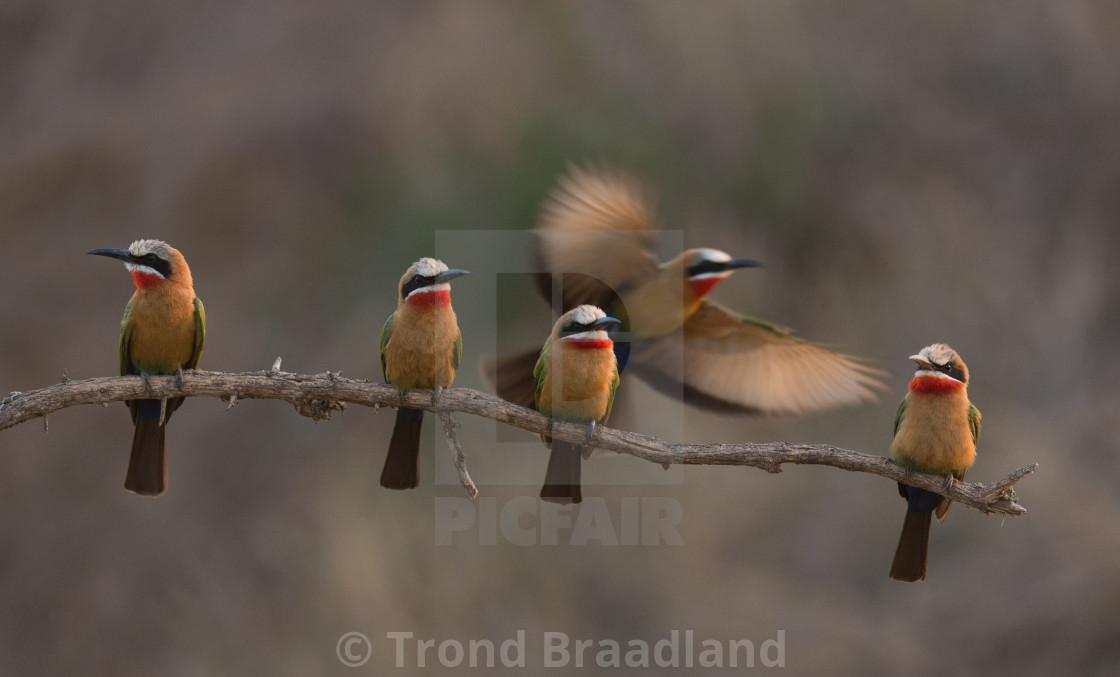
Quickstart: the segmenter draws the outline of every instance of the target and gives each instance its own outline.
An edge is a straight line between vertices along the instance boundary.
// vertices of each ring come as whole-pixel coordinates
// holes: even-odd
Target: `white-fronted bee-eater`
[[[689,249],[667,262],[660,262],[650,253],[656,237],[653,212],[641,186],[627,175],[571,168],[547,201],[535,231],[538,236],[534,257],[537,269],[545,272],[537,278],[542,294],[551,302],[553,276],[560,276],[564,310],[583,304],[596,305],[621,321],[620,331],[630,338],[614,342],[620,369],[631,371],[655,388],[697,407],[721,412],[797,415],[875,400],[874,390],[883,388],[878,372],[857,359],[791,336],[789,330],[765,321],[745,317],[706,299],[711,290],[736,270],[760,264],[713,249]],[[500,356],[492,368],[499,396],[527,407],[533,392],[531,374],[536,352]]]
[[[120,259],[132,276],[136,289],[124,312],[119,345],[119,369],[121,375],[139,375],[146,380],[149,375],[182,375],[183,369],[197,369],[205,338],[205,315],[203,305],[195,294],[190,269],[179,251],[161,240],[138,240],[125,249],[95,249],[86,253]],[[165,426],[172,414],[182,403],[183,397],[164,399],[131,400],[127,402],[135,428],[125,488],[138,494],[158,497],[166,491],[168,478],[165,449]]]
[[[895,417],[892,451],[897,462],[908,469],[947,477],[949,481],[962,480],[974,461],[981,427],[981,415],[967,397],[968,369],[957,353],[946,344],[932,344],[909,358],[919,366]],[[902,531],[890,571],[890,578],[902,581],[920,581],[926,577],[931,516],[935,514],[943,522],[951,503],[949,499],[922,489],[899,483],[899,492],[907,501],[907,510]]]
[[[539,355],[534,371],[534,406],[541,413],[555,420],[588,423],[589,437],[596,424],[605,423],[609,417],[619,380],[619,374],[612,341],[607,330],[620,322],[595,306],[581,305],[561,316],[555,324]],[[544,500],[559,503],[581,503],[581,465],[584,446],[541,436],[551,449],[545,480],[540,496]]]
[[[385,381],[403,390],[432,389],[439,390],[452,384],[461,359],[462,341],[455,314],[451,306],[449,281],[469,273],[464,270],[449,269],[442,261],[431,258],[422,258],[410,266],[399,282],[397,310],[387,318],[380,337],[380,355]],[[403,408],[398,409],[388,452],[380,479],[381,486],[391,489],[412,489],[419,485],[419,448],[423,411]]]

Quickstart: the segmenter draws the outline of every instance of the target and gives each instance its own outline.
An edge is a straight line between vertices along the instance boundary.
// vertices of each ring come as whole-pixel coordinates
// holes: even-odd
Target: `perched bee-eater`
[[[204,346],[205,316],[203,305],[194,292],[191,273],[182,253],[161,240],[138,240],[125,249],[95,249],[86,253],[120,259],[133,277],[136,289],[124,312],[119,347],[119,367],[121,375],[140,375],[146,382],[148,375],[175,374],[181,379],[183,369],[196,369]],[[165,451],[165,426],[171,415],[182,403],[183,397],[164,399],[131,400],[127,402],[136,428],[124,488],[138,494],[158,497],[166,491],[168,478]]]
[[[619,374],[612,341],[607,331],[610,326],[620,324],[619,320],[608,316],[599,308],[589,305],[580,305],[559,318],[540,352],[533,374],[535,382],[534,405],[539,412],[557,420],[588,423],[588,437],[594,430],[594,425],[607,422],[619,380]],[[541,436],[551,449],[545,480],[540,496],[544,500],[559,503],[581,503],[581,463],[584,446]]]
[[[614,342],[620,370],[628,368],[657,389],[697,407],[724,412],[775,414],[800,414],[856,404],[874,398],[873,389],[882,388],[878,372],[854,358],[790,336],[789,330],[761,320],[745,317],[705,299],[708,293],[736,270],[760,264],[713,249],[690,249],[662,264],[649,252],[656,238],[653,214],[641,186],[625,175],[572,168],[549,198],[535,231],[538,236],[533,256],[541,273],[537,278],[543,296],[552,301],[552,275],[560,275],[564,310],[586,303],[600,307],[621,321],[620,330],[631,338]],[[500,356],[492,367],[499,396],[528,407],[532,393],[531,371],[536,352]]]
[[[963,479],[974,461],[981,427],[981,414],[969,401],[966,390],[969,378],[968,369],[957,353],[946,344],[932,344],[909,358],[917,364],[918,368],[897,411],[894,425],[893,454],[899,464],[911,470],[946,476],[949,482]],[[920,581],[926,577],[929,532],[933,513],[943,522],[951,503],[949,499],[925,490],[899,483],[899,492],[907,501],[907,510],[903,527],[890,572],[890,578],[902,581]]]
[[[385,381],[403,390],[418,389],[435,389],[437,398],[440,389],[451,385],[460,362],[462,350],[462,340],[450,299],[450,280],[468,274],[465,270],[450,269],[441,261],[431,258],[422,258],[410,266],[399,282],[397,310],[387,318],[380,337],[380,355]],[[391,489],[412,489],[419,485],[419,449],[423,410],[402,408],[398,410],[389,449],[380,479],[381,486]]]

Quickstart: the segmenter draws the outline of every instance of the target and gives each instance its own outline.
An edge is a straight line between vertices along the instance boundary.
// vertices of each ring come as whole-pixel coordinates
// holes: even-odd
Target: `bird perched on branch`
[[[461,359],[462,341],[455,314],[451,306],[449,281],[469,273],[465,270],[449,269],[443,262],[433,258],[421,258],[410,266],[398,283],[398,309],[388,317],[380,336],[380,355],[385,381],[403,390],[418,389],[435,389],[437,398],[440,389],[451,385]],[[403,407],[398,410],[388,452],[380,479],[381,486],[391,489],[412,489],[419,485],[419,448],[423,411]]]
[[[607,330],[621,321],[606,315],[600,308],[589,305],[581,305],[559,317],[539,354],[533,373],[534,383],[534,406],[539,412],[556,420],[587,423],[589,439],[596,424],[605,423],[609,417],[619,380],[619,374],[612,341]],[[541,435],[551,450],[545,480],[540,496],[543,500],[559,503],[581,503],[581,465],[584,446]]]
[[[584,304],[599,306],[622,322],[614,345],[620,369],[629,369],[657,389],[697,407],[721,412],[757,414],[804,414],[875,399],[873,390],[882,388],[878,372],[854,358],[788,335],[789,330],[764,321],[745,317],[706,299],[707,293],[736,270],[760,265],[715,249],[690,249],[662,264],[649,251],[655,243],[654,215],[642,187],[627,175],[573,168],[563,177],[547,201],[535,232],[538,237],[533,256],[538,271],[539,292],[552,302],[554,275],[559,283],[563,311]],[[533,393],[532,372],[536,351],[500,356],[488,368],[500,397],[528,407]]]
[[[177,375],[181,383],[183,369],[197,369],[206,334],[204,306],[194,293],[191,273],[182,253],[161,240],[138,240],[125,249],[95,249],[86,253],[120,259],[133,277],[136,289],[124,312],[119,347],[120,375],[139,375],[147,382],[148,375]],[[125,486],[127,490],[143,495],[158,496],[166,491],[168,476],[165,449],[165,427],[171,415],[182,404],[184,397],[127,401],[135,428]]]
[[[957,353],[946,344],[932,344],[909,358],[919,366],[909,385],[909,391],[900,404],[895,419],[892,449],[896,462],[910,470],[946,476],[948,484],[963,479],[974,461],[981,427],[981,414],[969,401],[966,390],[969,379],[968,369]],[[951,503],[949,499],[929,491],[899,483],[899,492],[907,501],[907,510],[902,531],[890,571],[890,579],[911,582],[925,579],[927,567],[929,531],[933,514],[943,523]]]

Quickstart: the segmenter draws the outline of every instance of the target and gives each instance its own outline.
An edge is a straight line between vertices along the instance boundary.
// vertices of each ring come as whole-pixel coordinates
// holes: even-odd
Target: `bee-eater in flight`
[[[534,371],[534,406],[539,412],[556,420],[587,423],[589,438],[596,424],[605,423],[609,417],[619,380],[619,374],[612,341],[606,329],[621,322],[607,315],[599,308],[589,305],[580,305],[559,318],[540,352]],[[581,503],[581,463],[585,446],[541,436],[551,449],[545,480],[540,496],[544,500],[559,503]]]
[[[949,482],[963,479],[974,461],[981,428],[981,414],[967,397],[968,369],[958,354],[946,344],[929,345],[909,358],[919,366],[895,417],[892,451],[897,462],[910,470],[946,476]],[[926,576],[931,515],[935,514],[943,523],[951,503],[949,499],[922,489],[899,483],[899,492],[907,501],[907,510],[902,531],[890,571],[890,578],[902,581],[920,581]]]
[[[738,269],[760,265],[715,249],[690,249],[662,264],[649,251],[655,242],[654,215],[641,186],[627,175],[571,168],[548,199],[535,231],[538,236],[533,254],[541,293],[551,302],[553,275],[560,275],[563,309],[591,303],[622,321],[619,330],[630,338],[614,342],[620,369],[629,369],[656,389],[698,407],[721,412],[796,415],[855,404],[875,398],[873,390],[883,388],[878,372],[859,360],[789,335],[789,330],[761,320],[745,317],[706,299],[708,292]],[[499,356],[492,369],[500,397],[527,406],[533,393],[531,375],[536,352]]]
[[[124,312],[119,347],[119,369],[121,375],[140,375],[146,382],[148,375],[175,374],[181,379],[183,369],[197,369],[206,334],[204,306],[195,294],[190,269],[181,253],[161,240],[136,240],[126,249],[95,249],[86,253],[120,259],[132,276],[136,289]],[[164,400],[156,399],[131,400],[127,402],[135,427],[125,489],[138,494],[158,497],[166,491],[168,476],[165,451],[165,424],[185,398],[177,397]]]
[[[449,269],[443,262],[433,258],[422,258],[410,266],[398,283],[398,308],[387,320],[380,336],[380,355],[385,381],[403,390],[420,389],[435,389],[437,398],[440,389],[451,385],[461,359],[462,341],[455,314],[451,306],[449,281],[469,273],[465,270]],[[381,486],[391,489],[412,489],[419,485],[419,448],[423,411],[401,407],[398,411],[388,452],[380,479]]]

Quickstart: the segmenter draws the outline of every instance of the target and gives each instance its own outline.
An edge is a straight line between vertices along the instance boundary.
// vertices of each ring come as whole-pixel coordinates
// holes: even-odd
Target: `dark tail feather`
[[[137,417],[134,436],[126,479],[124,485],[127,490],[141,495],[152,496],[162,495],[167,489],[168,475],[165,452],[165,427],[159,424],[158,418]]]
[[[389,489],[404,490],[416,488],[419,484],[419,469],[418,465],[421,429],[424,411],[401,408],[397,412],[395,425],[380,480],[381,486]]]
[[[928,556],[928,544],[932,513],[928,511],[920,512],[907,511],[904,523],[889,575],[893,580],[912,582],[924,580],[926,576]]]
[[[546,501],[565,504],[570,503],[578,503],[582,502],[581,487],[581,447],[557,440],[553,440],[545,481],[540,494],[540,498]]]

